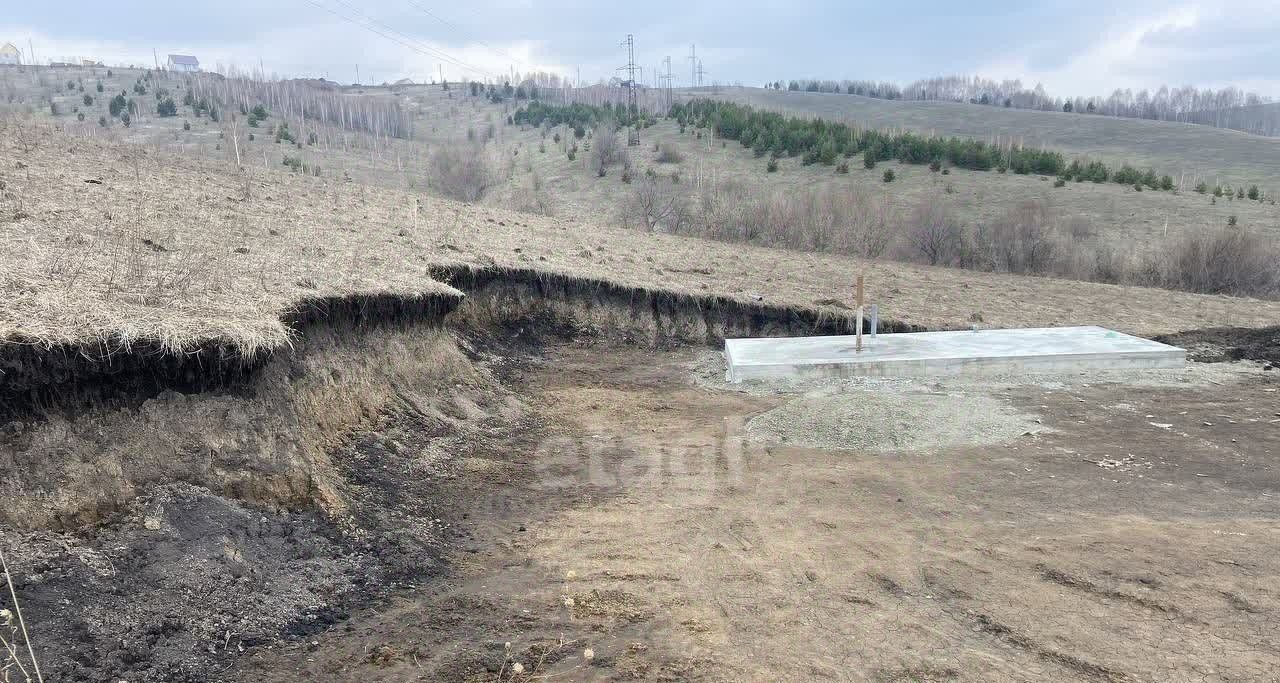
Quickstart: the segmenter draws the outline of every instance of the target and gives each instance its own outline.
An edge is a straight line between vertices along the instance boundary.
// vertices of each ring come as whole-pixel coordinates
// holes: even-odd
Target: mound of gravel
[[[869,451],[882,453],[932,451],[951,447],[1001,443],[1025,434],[1046,431],[1033,415],[1024,414],[996,399],[986,395],[885,391],[878,392],[810,393],[796,398],[749,421],[745,429],[749,437],[757,441],[804,447]]]

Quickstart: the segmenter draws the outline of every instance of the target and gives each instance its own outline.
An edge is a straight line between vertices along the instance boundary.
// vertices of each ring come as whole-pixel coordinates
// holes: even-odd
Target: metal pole
[[[878,304],[872,303],[870,307],[870,313],[871,317],[870,322],[870,335],[872,339],[877,338],[878,324]]]

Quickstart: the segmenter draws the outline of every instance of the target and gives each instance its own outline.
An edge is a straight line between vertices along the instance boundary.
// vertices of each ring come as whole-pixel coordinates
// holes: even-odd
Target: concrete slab
[[[950,374],[996,374],[1090,370],[1176,368],[1185,365],[1185,350],[1095,326],[883,334],[873,339],[864,335],[864,351],[856,353],[854,336],[728,339],[725,344],[729,382],[758,378],[810,376],[848,377],[859,376],[920,376]]]

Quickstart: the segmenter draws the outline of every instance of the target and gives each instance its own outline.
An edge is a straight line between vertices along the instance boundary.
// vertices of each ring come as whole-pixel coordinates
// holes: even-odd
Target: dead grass
[[[325,177],[305,177],[280,170],[241,172],[228,166],[40,128],[39,143],[24,153],[14,140],[31,125],[9,118],[0,122],[0,158],[14,160],[0,169],[6,200],[0,235],[0,340],[48,346],[102,341],[122,346],[145,340],[177,353],[216,339],[251,354],[289,344],[290,331],[281,319],[312,299],[366,294],[459,296],[460,292],[431,278],[432,267],[453,265],[526,269],[694,297],[722,296],[736,301],[817,310],[850,298],[854,274],[862,273],[885,318],[932,328],[962,328],[976,312],[992,327],[1096,323],[1142,334],[1166,333],[1212,325],[1258,326],[1280,317],[1280,303],[941,269],[724,243],[600,226],[589,215],[570,220],[545,218],[437,199]]]

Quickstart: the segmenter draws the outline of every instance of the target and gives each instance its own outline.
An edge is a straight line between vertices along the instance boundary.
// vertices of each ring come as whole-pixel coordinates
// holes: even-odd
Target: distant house
[[[91,59],[81,59],[81,67],[101,67],[104,65],[102,61],[95,61]]]
[[[167,69],[171,71],[186,72],[196,72],[200,71],[200,67],[198,59],[194,56],[169,54],[167,64]]]
[[[18,65],[22,64],[22,54],[20,50],[11,43],[5,43],[0,48],[0,65]]]

